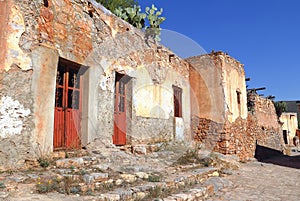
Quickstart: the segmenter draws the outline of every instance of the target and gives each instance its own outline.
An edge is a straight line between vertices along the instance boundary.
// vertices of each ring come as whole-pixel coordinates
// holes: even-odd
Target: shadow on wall
[[[259,145],[256,146],[255,154],[255,158],[259,161],[265,163],[270,163],[276,165],[293,168],[300,169],[300,152],[298,152],[298,155],[294,156],[289,156],[285,155],[281,152],[270,148]]]

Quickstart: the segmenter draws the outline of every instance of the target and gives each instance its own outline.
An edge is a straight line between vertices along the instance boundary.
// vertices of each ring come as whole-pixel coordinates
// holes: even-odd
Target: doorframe
[[[128,133],[130,133],[129,129],[131,128],[131,124],[130,120],[132,119],[132,114],[131,109],[132,111],[132,105],[129,105],[130,103],[132,104],[132,77],[128,76],[127,74],[123,74],[116,71],[115,74],[114,94],[113,104],[114,106],[113,110],[114,116],[113,114],[113,119],[114,123],[116,121],[115,116],[116,98],[115,100],[116,89],[116,85],[117,81],[122,80],[124,80],[125,88],[125,100],[124,104],[125,122],[125,136],[126,140],[124,145],[125,145],[131,142],[130,136],[128,136]],[[112,141],[114,144],[114,136],[116,131],[115,130],[115,126],[113,126],[113,132]]]
[[[32,64],[33,69],[31,87],[33,104],[32,107],[32,113],[34,117],[33,122],[34,125],[32,133],[33,145],[33,149],[37,150],[37,153],[44,154],[50,154],[53,150],[54,119],[55,99],[57,69],[59,58],[62,58],[79,64],[81,60],[72,57],[71,59],[68,53],[61,52],[60,54],[57,50],[41,44],[31,51]],[[85,146],[100,135],[98,129],[100,125],[97,116],[99,114],[98,107],[99,100],[95,96],[98,91],[97,87],[99,83],[99,77],[101,77],[102,73],[101,69],[95,64],[82,65],[87,67],[86,71],[83,76],[84,88],[83,87],[82,114],[82,146]],[[107,138],[109,138],[109,129],[107,129]]]
[[[61,107],[63,111],[63,133],[58,133],[55,126],[58,121],[55,121],[56,115],[55,116],[57,106],[55,104],[54,108],[54,121],[53,144],[53,149],[55,150],[79,148],[82,147],[82,135],[83,131],[82,127],[83,97],[83,92],[85,88],[83,80],[83,77],[87,69],[87,67],[66,59],[60,57],[58,61],[57,68],[57,74],[59,71],[59,67],[64,72],[61,78],[63,79],[62,87],[62,103]],[[79,116],[74,119],[74,115],[71,119],[66,119],[66,115],[68,114],[68,110],[71,109],[70,113],[72,116],[72,110],[74,109],[68,107],[69,102],[68,98],[70,98],[68,94],[70,89],[69,82],[70,84],[70,73],[74,69],[77,73],[75,74],[77,79],[79,80],[79,88],[73,87],[75,91],[79,91],[78,109]],[[68,137],[73,136],[74,133],[70,135],[69,131],[67,131],[68,127],[67,125],[72,125],[71,127],[75,126],[73,129],[77,128],[81,129],[76,131],[77,136],[79,139],[72,138],[73,142],[76,142],[73,147],[68,147]],[[54,147],[56,141],[54,140],[57,135],[65,139],[61,141],[61,147]],[[76,118],[81,118],[73,126],[73,122],[67,122],[72,119],[74,122]],[[56,96],[58,84],[57,81],[57,76],[55,84],[56,88],[55,93],[55,99],[57,98]],[[76,126],[77,123],[80,124]]]

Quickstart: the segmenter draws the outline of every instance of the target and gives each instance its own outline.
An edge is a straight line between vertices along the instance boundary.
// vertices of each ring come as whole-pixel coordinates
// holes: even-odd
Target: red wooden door
[[[114,117],[114,127],[113,144],[118,145],[125,145],[126,143],[126,81],[124,77],[124,75],[118,74],[116,75],[115,90],[115,96]]]
[[[80,138],[81,122],[81,112],[82,108],[81,104],[82,100],[82,75],[79,74],[79,70],[68,65],[68,63],[60,62],[58,67],[56,85],[55,109],[54,118],[54,149],[80,148],[81,144]]]

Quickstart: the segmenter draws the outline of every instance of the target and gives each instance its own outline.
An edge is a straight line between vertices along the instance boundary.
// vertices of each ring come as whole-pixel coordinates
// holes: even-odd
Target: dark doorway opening
[[[284,143],[287,144],[288,144],[287,134],[287,130],[283,130],[283,135]]]

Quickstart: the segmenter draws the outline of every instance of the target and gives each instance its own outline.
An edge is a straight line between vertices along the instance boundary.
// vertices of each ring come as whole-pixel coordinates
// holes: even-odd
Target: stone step
[[[198,185],[184,192],[180,193],[174,194],[163,199],[163,201],[201,201],[206,198],[213,195],[214,193],[214,186],[212,185],[206,185],[200,184],[202,185]]]
[[[215,172],[203,183],[201,183],[194,186],[188,190],[185,190],[179,193],[170,195],[166,198],[162,199],[165,201],[195,201],[202,200],[214,195],[216,193],[224,188],[227,188],[233,186],[233,183],[223,177],[219,177]]]
[[[197,198],[201,199],[213,194],[214,190],[214,185],[198,186],[205,182],[209,177],[216,176],[217,169],[213,168],[202,168],[200,169],[196,169],[190,172],[186,172],[178,174],[173,175],[160,182],[146,182],[140,185],[133,186],[128,188],[119,188],[114,190],[107,193],[97,195],[97,199],[102,200],[150,200],[150,199],[167,197],[166,200],[192,200],[189,198]],[[188,194],[173,194],[172,196],[168,196],[173,192],[180,192],[184,189],[190,189]],[[197,184],[198,188],[192,188]]]
[[[82,195],[93,194],[97,200],[140,200],[144,199],[168,197],[167,199],[180,200],[184,200],[186,198],[194,197],[198,199],[206,197],[210,194],[213,188],[212,185],[203,186],[202,184],[210,177],[218,177],[217,168],[208,167],[204,168],[199,168],[191,169],[187,171],[186,168],[182,168],[182,172],[177,170],[167,175],[160,175],[152,173],[139,172],[131,173],[119,173],[115,175],[111,175],[111,173],[103,173],[90,171],[80,175],[81,169],[60,169],[52,170],[57,173],[51,176],[32,178],[36,182],[46,181],[45,187],[52,178],[57,178],[64,183],[68,183],[71,192],[80,192]],[[186,196],[182,193],[178,193],[184,190],[188,190],[188,196]],[[56,185],[60,185],[63,183],[59,183]],[[193,187],[197,185],[197,189]],[[170,197],[169,195],[173,193]]]
[[[69,158],[65,158],[56,160],[56,167],[59,168],[77,168],[89,166],[97,163],[98,162],[96,157],[84,156],[86,157]]]

